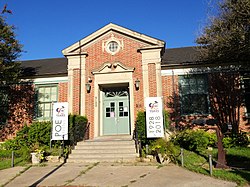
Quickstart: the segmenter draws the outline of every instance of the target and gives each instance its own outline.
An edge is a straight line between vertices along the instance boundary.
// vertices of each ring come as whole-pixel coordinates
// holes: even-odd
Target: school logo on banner
[[[53,104],[53,123],[52,136],[52,140],[68,140],[68,103],[66,102],[59,102]]]

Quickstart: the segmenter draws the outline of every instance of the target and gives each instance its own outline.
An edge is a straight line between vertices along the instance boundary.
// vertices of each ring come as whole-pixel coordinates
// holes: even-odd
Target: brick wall
[[[72,110],[74,115],[75,114],[78,115],[80,111],[80,70],[78,69],[74,69],[73,72],[73,110]]]
[[[0,130],[0,141],[4,141],[5,139],[9,139],[15,136],[17,131],[20,130],[26,123],[27,125],[31,124],[34,114],[34,100],[35,102],[34,93],[35,95],[34,86],[31,84],[25,84],[16,86],[12,86],[9,96],[9,110],[8,121],[6,125]]]
[[[148,65],[148,77],[149,81],[148,79],[149,85],[149,97],[155,97],[157,96],[157,92],[156,77],[156,65],[152,63],[151,63],[149,64]]]
[[[58,101],[61,102],[67,102],[68,100],[68,83],[62,82],[64,83],[59,83],[58,86]]]
[[[94,77],[91,73],[94,69],[99,68],[103,63],[108,62],[112,63],[116,62],[120,62],[126,66],[131,67],[135,67],[135,71],[133,73],[133,83],[138,78],[141,82],[140,90],[135,90],[135,87],[129,89],[134,89],[134,97],[134,104],[136,106],[130,106],[135,108],[135,116],[138,110],[144,109],[143,92],[142,77],[142,73],[141,54],[136,50],[139,48],[146,44],[144,44],[132,39],[117,33],[112,33],[116,39],[123,39],[124,46],[117,54],[113,55],[108,53],[102,49],[102,41],[111,38],[111,33],[104,37],[100,40],[98,40],[90,46],[86,48],[82,48],[82,51],[86,51],[88,55],[86,59],[86,81],[90,75],[92,80],[90,93],[86,93],[86,100],[85,104],[86,108],[86,116],[88,117],[90,124],[90,137],[91,139],[94,135],[94,90]]]
[[[168,75],[170,76],[162,76],[162,81],[164,104],[164,109],[165,109],[170,113],[170,117],[173,124],[176,122],[180,127],[185,126],[188,124],[191,124],[194,119],[201,118],[210,118],[213,116],[207,115],[188,115],[182,116],[180,112],[180,106],[178,84],[178,76],[176,75],[172,75],[174,76]],[[241,107],[240,110],[240,121],[239,128],[241,131],[245,131],[249,132],[250,130],[250,125],[247,120],[248,119],[244,119],[245,107]]]

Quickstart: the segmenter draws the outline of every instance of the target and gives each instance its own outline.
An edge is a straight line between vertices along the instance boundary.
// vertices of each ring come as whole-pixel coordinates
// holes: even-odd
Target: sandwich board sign
[[[160,97],[147,97],[146,99],[145,97],[146,113],[146,122],[147,138],[157,138],[164,137],[164,133],[163,116],[163,109],[162,98]]]
[[[52,140],[68,140],[68,102],[56,102],[58,103],[53,103],[53,114],[52,125],[53,123],[52,130]]]

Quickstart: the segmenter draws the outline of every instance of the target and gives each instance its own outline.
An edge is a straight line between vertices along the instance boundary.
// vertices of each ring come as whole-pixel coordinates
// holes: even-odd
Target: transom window
[[[180,94],[181,108],[181,112],[183,115],[192,114],[208,114],[209,109],[208,104],[208,96],[207,79],[206,75],[187,75],[183,76],[179,76],[179,86]]]
[[[46,120],[50,120],[52,116],[52,104],[57,101],[58,90],[57,85],[47,85],[45,86],[41,86],[37,87],[37,109],[36,114],[37,112],[37,118],[39,119]]]

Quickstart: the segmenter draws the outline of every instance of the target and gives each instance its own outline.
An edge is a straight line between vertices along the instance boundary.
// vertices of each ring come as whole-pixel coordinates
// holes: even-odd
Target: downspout
[[[79,55],[80,61],[79,59],[80,65],[79,64],[80,69],[80,73],[79,80],[80,78],[79,92],[79,115],[81,115],[81,99],[82,85],[81,78],[82,74],[82,70],[81,65],[82,67],[81,53],[81,42],[79,39]]]
[[[178,124],[177,121],[177,114],[176,99],[175,87],[174,74],[174,70],[172,70],[172,81],[173,93],[173,97],[174,111],[175,126],[176,128]]]

